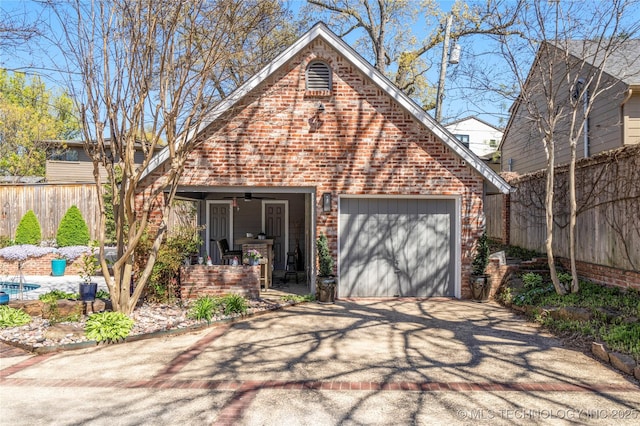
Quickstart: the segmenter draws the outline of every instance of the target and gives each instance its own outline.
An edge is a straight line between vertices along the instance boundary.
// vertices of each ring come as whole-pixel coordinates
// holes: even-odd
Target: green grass
[[[550,280],[544,279],[539,274],[527,273],[522,275],[523,288],[505,288],[498,296],[498,300],[506,304],[532,307],[530,316],[536,321],[541,323],[555,333],[604,342],[610,349],[628,354],[640,362],[640,291],[604,286],[586,281],[580,281],[580,288],[578,292],[562,296],[557,294]],[[545,313],[554,309],[563,307],[582,308],[590,314],[590,319],[586,321],[555,319]],[[558,275],[562,282],[567,283],[571,280],[570,274],[562,273]]]

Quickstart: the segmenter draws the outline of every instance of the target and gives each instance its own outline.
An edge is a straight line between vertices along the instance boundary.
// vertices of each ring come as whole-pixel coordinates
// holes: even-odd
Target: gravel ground
[[[84,334],[84,328],[87,316],[76,322],[64,322],[52,324],[46,319],[35,317],[31,322],[23,326],[0,329],[0,340],[10,344],[16,344],[34,349],[79,343],[90,341]],[[135,309],[131,317],[135,323],[129,336],[149,334],[160,331],[176,329],[182,329],[206,323],[206,321],[197,321],[187,317],[188,309],[177,305],[157,304],[146,303]],[[285,304],[262,300],[249,300],[249,306],[248,315],[267,310],[275,309]],[[214,317],[212,321],[218,321],[239,316],[220,316]]]

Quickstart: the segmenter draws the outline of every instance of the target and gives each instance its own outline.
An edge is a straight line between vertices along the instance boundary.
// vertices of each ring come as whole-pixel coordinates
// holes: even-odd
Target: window
[[[76,150],[66,150],[64,151],[58,151],[51,154],[49,158],[50,160],[65,161],[78,161],[78,151]]]
[[[323,62],[315,61],[309,64],[306,73],[306,89],[316,91],[330,91],[332,86],[331,75],[331,70],[328,65]]]
[[[469,146],[469,135],[459,134],[455,134],[454,136],[466,147],[468,148]]]
[[[491,139],[490,141],[489,139],[489,146],[493,148],[497,147],[497,145],[498,145],[496,140],[495,139]]]

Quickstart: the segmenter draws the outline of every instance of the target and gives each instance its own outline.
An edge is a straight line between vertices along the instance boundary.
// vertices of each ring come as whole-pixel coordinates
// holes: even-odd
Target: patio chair
[[[242,260],[242,250],[230,250],[229,245],[227,239],[221,239],[216,241],[219,251],[220,259],[222,264],[230,264],[233,259],[237,257],[239,262],[243,261]]]

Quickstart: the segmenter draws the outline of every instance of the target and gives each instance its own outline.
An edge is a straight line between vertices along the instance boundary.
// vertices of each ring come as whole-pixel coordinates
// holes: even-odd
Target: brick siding
[[[483,180],[481,175],[471,168],[384,92],[323,41],[315,40],[201,133],[201,141],[188,157],[180,182],[180,186],[196,186],[204,190],[208,187],[284,187],[316,188],[316,234],[326,233],[332,253],[337,260],[338,216],[338,200],[340,195],[443,195],[461,198],[461,288],[463,297],[470,297],[468,286],[472,250],[484,224],[482,209]],[[308,63],[317,59],[325,61],[333,71],[332,92],[310,93],[305,90],[305,70]],[[148,177],[148,189],[139,195],[138,204],[147,201],[152,188],[160,183],[166,164]],[[321,195],[326,192],[332,193],[332,210],[323,213]],[[156,212],[154,220],[161,219]]]
[[[37,258],[30,258],[23,262],[22,269],[22,273],[25,275],[51,275],[52,270],[50,261],[58,257],[52,253],[47,254]],[[17,276],[19,273],[17,261],[10,261],[0,257],[0,275],[5,276]],[[65,275],[79,275],[81,264],[81,258],[77,258],[72,262],[67,262],[67,265],[65,269]]]
[[[181,285],[180,290],[182,299],[195,299],[202,296],[219,296],[229,294],[238,294],[248,298],[254,299],[259,297],[259,288],[260,266],[250,266],[244,265],[240,266],[220,265],[206,266],[208,265],[193,265],[181,267],[180,274],[180,279]]]

